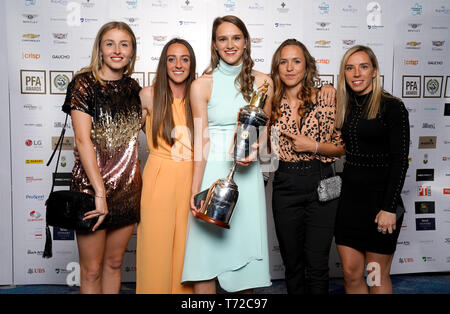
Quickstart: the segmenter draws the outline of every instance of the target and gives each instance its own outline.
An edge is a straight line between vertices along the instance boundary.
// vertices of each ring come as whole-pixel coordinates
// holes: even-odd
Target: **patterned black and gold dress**
[[[98,166],[105,185],[107,202],[109,213],[103,222],[108,226],[124,226],[138,222],[140,215],[140,202],[142,182],[137,149],[139,132],[141,128],[140,122],[142,113],[139,92],[141,88],[135,80],[127,76],[115,81],[105,81],[104,85],[97,83],[91,71],[75,75],[68,87],[65,101],[62,107],[63,112],[70,114],[71,110],[77,110],[89,114],[92,118],[91,138],[96,154]],[[93,194],[94,192],[80,159],[76,158],[72,172],[72,179],[71,190]]]

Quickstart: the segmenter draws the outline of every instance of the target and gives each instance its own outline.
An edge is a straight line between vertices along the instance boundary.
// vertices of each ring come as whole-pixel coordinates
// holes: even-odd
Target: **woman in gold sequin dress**
[[[137,240],[137,272],[136,293],[147,293],[186,294],[194,292],[192,285],[181,285],[181,277],[184,258],[185,240],[189,210],[190,189],[192,178],[193,167],[192,134],[193,123],[189,95],[189,88],[195,77],[196,62],[194,52],[189,43],[184,40],[175,38],[167,43],[161,53],[154,85],[142,89],[141,94],[142,104],[147,140],[150,151],[143,174],[143,185],[141,205],[141,220],[138,225]]]
[[[101,27],[97,35],[93,48],[91,64],[76,75],[68,87],[63,111],[71,114],[77,149],[80,157],[75,160],[71,190],[94,194],[96,210],[86,213],[85,219],[98,219],[91,232],[77,232],[77,239],[80,262],[80,293],[119,293],[121,281],[121,266],[124,253],[139,217],[141,188],[142,184],[137,149],[138,135],[141,128],[141,107],[139,95],[141,87],[129,76],[133,71],[136,55],[136,39],[129,26],[121,22],[110,22]]]

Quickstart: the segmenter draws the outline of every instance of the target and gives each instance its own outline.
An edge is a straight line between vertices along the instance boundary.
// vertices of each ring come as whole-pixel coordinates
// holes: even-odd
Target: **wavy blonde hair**
[[[314,88],[314,80],[318,77],[318,73],[315,60],[311,55],[305,45],[296,39],[288,39],[282,42],[275,52],[272,58],[271,71],[271,77],[274,83],[274,94],[272,102],[272,108],[271,121],[274,122],[280,117],[281,113],[280,105],[286,90],[286,86],[280,78],[279,67],[281,56],[281,52],[284,47],[292,45],[299,47],[303,52],[305,59],[305,74],[302,81],[302,85],[298,93],[297,98],[303,101],[303,106],[299,106],[298,111],[299,116],[302,117],[306,112],[309,106],[312,106],[312,100]]]
[[[210,64],[204,73],[211,73],[216,68],[219,63],[220,57],[214,46],[216,39],[216,35],[217,29],[222,23],[227,22],[231,23],[240,29],[243,34],[246,43],[243,55],[243,63],[241,72],[236,79],[235,84],[240,91],[246,101],[250,101],[253,90],[253,86],[255,78],[252,74],[254,63],[251,57],[251,42],[249,33],[243,21],[237,17],[232,15],[226,15],[228,16],[218,17],[214,20],[212,29],[211,46],[210,48],[211,54]]]
[[[86,67],[82,68],[77,74],[88,72],[92,72],[94,77],[99,83],[103,85],[106,83],[100,78],[99,72],[103,64],[101,54],[101,45],[104,34],[109,31],[113,29],[121,30],[126,32],[130,35],[132,43],[133,53],[127,66],[124,70],[124,75],[130,76],[134,72],[134,68],[136,60],[136,53],[137,45],[136,38],[131,28],[126,23],[118,21],[113,21],[103,25],[98,32],[94,43],[92,51],[90,64]]]
[[[351,89],[346,82],[345,75],[345,68],[349,58],[355,53],[361,51],[367,54],[371,62],[373,67],[376,71],[376,75],[372,80],[372,94],[368,101],[368,105],[364,113],[368,119],[374,119],[380,111],[380,103],[382,95],[386,97],[393,97],[383,91],[380,81],[379,66],[377,59],[373,51],[370,47],[360,45],[356,45],[347,50],[342,59],[340,65],[337,93],[336,123],[336,128],[342,128],[342,126],[348,113],[349,95]]]

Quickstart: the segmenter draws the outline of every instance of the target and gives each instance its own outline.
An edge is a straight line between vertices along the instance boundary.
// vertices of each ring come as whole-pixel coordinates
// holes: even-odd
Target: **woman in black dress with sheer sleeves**
[[[351,47],[344,55],[340,67],[340,77],[337,95],[337,126],[341,127],[346,150],[346,161],[343,174],[343,184],[335,231],[335,240],[343,267],[346,293],[392,293],[392,286],[389,275],[392,261],[403,218],[403,203],[400,196],[408,166],[409,140],[409,126],[408,113],[403,103],[398,99],[384,92],[380,86],[378,62],[372,50],[364,46]],[[376,281],[368,286],[364,278],[365,265],[369,265],[368,271],[377,270],[381,272]]]

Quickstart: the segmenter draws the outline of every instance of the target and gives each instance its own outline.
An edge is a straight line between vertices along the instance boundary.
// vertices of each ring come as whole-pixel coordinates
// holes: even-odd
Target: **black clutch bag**
[[[92,195],[85,193],[73,191],[62,190],[51,192],[45,204],[46,206],[46,221],[47,225],[54,226],[66,229],[81,231],[88,231],[92,229],[96,222],[96,219],[83,220],[85,213],[95,209],[94,197]]]
[[[51,191],[45,204],[46,208],[46,240],[43,254],[43,258],[48,258],[52,257],[52,241],[49,226],[79,231],[90,231],[99,218],[93,219],[83,220],[85,213],[95,209],[95,205],[94,196],[86,193],[64,190],[54,191],[54,186],[65,185],[60,182],[69,180],[69,174],[57,173],[61,150],[65,133],[68,116],[68,113],[59,139],[53,152],[47,164],[47,167],[51,162],[55,153],[59,150],[55,172],[53,176]]]

